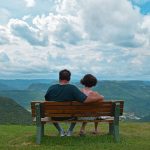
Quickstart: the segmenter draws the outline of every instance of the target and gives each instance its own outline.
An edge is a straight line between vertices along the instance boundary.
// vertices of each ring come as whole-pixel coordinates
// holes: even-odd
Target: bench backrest
[[[102,116],[114,116],[114,110],[116,106],[116,104],[119,105],[120,116],[121,114],[122,116],[123,112],[124,101],[118,100],[120,101],[107,101],[99,103],[92,103],[86,104],[73,101],[71,102],[49,102],[45,101],[41,102],[37,101],[31,102],[32,117],[35,117],[36,115],[36,104],[40,104],[41,117],[68,117],[73,116],[77,117]]]

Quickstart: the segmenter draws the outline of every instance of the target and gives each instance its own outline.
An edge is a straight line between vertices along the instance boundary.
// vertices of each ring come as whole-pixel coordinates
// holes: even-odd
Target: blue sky
[[[150,4],[150,0],[71,0],[6,0],[0,3],[0,79],[19,79],[23,78],[27,79],[36,78],[57,78],[59,70],[66,68],[72,71],[73,78],[80,78],[87,73],[93,73],[98,79],[123,80],[150,80]]]

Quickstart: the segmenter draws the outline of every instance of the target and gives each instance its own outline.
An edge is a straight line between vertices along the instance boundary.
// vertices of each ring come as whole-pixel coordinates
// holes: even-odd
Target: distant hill
[[[29,80],[23,79],[9,80],[4,80],[0,79],[0,84],[4,84],[9,87],[11,87],[10,91],[11,90],[24,90],[30,86],[31,84],[36,83],[46,83],[50,84],[56,80],[50,79],[35,79],[31,80],[33,79]]]
[[[0,91],[5,90],[13,90],[14,88],[2,83],[0,83]]]
[[[0,124],[31,124],[31,113],[29,112],[21,106],[19,105],[12,99],[4,97],[0,97]]]
[[[150,122],[150,115],[146,116],[145,116],[139,121],[144,122]]]
[[[42,100],[44,99],[45,91],[37,90],[10,90],[6,91],[7,90],[3,91],[0,91],[0,96],[7,97],[14,99],[17,103],[27,109],[30,109],[30,102],[34,100]]]
[[[36,91],[40,91],[38,90],[42,91],[45,91],[46,92],[48,88],[50,85],[51,84],[41,83],[34,83],[30,85],[27,89],[27,90]]]
[[[141,116],[146,116],[150,114],[150,83],[149,81],[145,82],[147,81],[100,81],[102,82],[98,82],[97,86],[94,89],[100,93],[105,96],[105,99],[116,99],[125,100],[125,111],[130,112],[134,112],[136,115]]]
[[[142,118],[143,118],[150,115],[150,81],[111,81],[106,80],[98,82],[98,83],[96,87],[94,87],[94,90],[97,91],[103,95],[104,95],[106,101],[107,100],[124,100],[125,102],[125,112],[134,113],[137,117]],[[50,81],[44,80],[33,80],[34,82],[26,80],[21,81],[15,80],[17,81],[11,81],[11,83],[14,82],[20,82],[16,84],[18,84],[27,82],[26,85],[26,89],[24,90],[0,90],[0,96],[9,97],[13,99],[20,105],[27,109],[30,109],[30,102],[34,100],[44,100],[44,96],[49,86],[57,82],[54,80],[48,80]],[[80,88],[84,87],[78,82],[71,82]],[[10,82],[9,85],[11,85]],[[9,81],[5,82],[6,83]],[[28,82],[28,87],[27,85]]]

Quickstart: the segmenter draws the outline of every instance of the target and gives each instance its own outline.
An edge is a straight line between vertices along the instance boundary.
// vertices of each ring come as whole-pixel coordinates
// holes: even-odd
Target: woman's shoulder
[[[87,95],[94,93],[94,91],[87,89],[84,88],[80,90],[82,91],[82,92]]]

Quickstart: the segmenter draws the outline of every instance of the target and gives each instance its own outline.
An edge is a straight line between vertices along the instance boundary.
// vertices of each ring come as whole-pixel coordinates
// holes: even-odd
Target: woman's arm
[[[84,103],[88,103],[101,102],[104,100],[104,96],[103,96],[96,92],[90,92],[88,96],[85,100]]]

